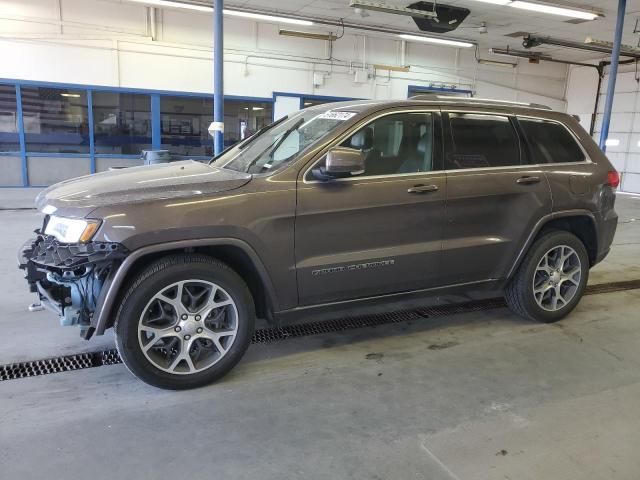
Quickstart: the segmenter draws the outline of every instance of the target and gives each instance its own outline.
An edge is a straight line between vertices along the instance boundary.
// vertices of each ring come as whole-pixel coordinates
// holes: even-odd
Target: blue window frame
[[[272,122],[273,112],[273,106],[272,102],[264,101],[253,101],[225,100],[225,124],[224,141],[225,147],[230,146],[244,139]]]
[[[129,93],[94,91],[92,97],[93,130],[95,149],[95,154],[124,155],[139,155],[142,150],[149,150],[152,146],[152,128],[151,103],[149,95]]]
[[[96,158],[138,158],[142,149],[167,147],[174,158],[208,159],[212,154],[213,142],[207,130],[213,116],[213,95],[199,93],[166,91],[8,79],[0,79],[0,154],[21,157],[23,185],[30,186],[29,178],[28,157],[73,157],[86,158],[92,172],[96,172]],[[272,121],[274,98],[226,95],[225,100],[225,147],[236,143]],[[201,106],[193,115],[185,115],[174,108],[168,118],[163,118],[163,105],[171,98],[177,104],[195,103]],[[301,98],[309,98],[316,102],[348,100],[344,98],[296,94]]]
[[[45,87],[30,87],[24,86],[21,90],[23,119],[26,147],[29,152],[69,154],[88,154],[90,149],[87,90]]]
[[[213,100],[209,98],[186,97],[180,96],[160,96],[161,136],[161,148],[166,150],[175,155],[192,156],[213,156],[213,145],[207,129],[213,118]]]
[[[20,143],[19,136],[16,91],[15,86],[11,85],[0,85],[0,152],[20,152]]]

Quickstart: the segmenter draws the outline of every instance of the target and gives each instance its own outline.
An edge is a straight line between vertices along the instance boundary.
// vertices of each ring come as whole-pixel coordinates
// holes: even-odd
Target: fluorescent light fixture
[[[615,147],[620,145],[620,141],[619,139],[611,138],[607,138],[605,141],[605,146],[610,147]]]
[[[284,17],[270,15],[266,14],[243,11],[238,10],[224,9],[223,11],[224,15],[234,16],[266,21],[308,26],[313,25],[313,22],[306,20]],[[177,8],[186,9],[209,13],[213,12],[213,8],[208,6],[199,5],[169,0],[128,0],[131,2],[160,7]]]
[[[472,47],[475,45],[473,43],[455,40],[450,40],[442,38],[429,37],[405,34],[401,34],[399,37],[406,40],[413,41],[430,43],[451,46],[459,48],[465,48]]]
[[[264,110],[264,107],[257,107],[256,106],[252,107],[252,110],[255,111],[259,111]]]
[[[613,49],[613,42],[602,40],[596,39],[592,37],[586,37],[584,43],[590,45],[595,45],[603,47],[610,49]],[[627,52],[640,53],[640,47],[628,44],[621,44],[621,51]]]
[[[534,3],[526,1],[516,0],[509,4],[509,6],[516,8],[532,11],[557,15],[588,20],[595,20],[599,15],[595,13],[583,10],[577,10],[573,8],[564,7],[540,3]]]
[[[76,98],[80,98],[81,95],[80,94],[72,93],[61,93],[60,96],[63,97]]]
[[[437,18],[437,14],[434,10],[432,11],[391,5],[380,2],[375,2],[364,0],[351,0],[349,6],[352,8],[356,8],[364,10],[370,10],[393,14],[422,18]]]
[[[593,20],[600,16],[603,16],[602,13],[561,5],[556,5],[543,2],[533,2],[522,0],[474,0],[482,3],[486,3],[503,6],[507,6],[532,11],[581,19],[588,20]]]
[[[299,25],[309,26],[314,24],[310,21],[292,18],[275,16],[265,14],[249,12],[234,10],[224,9],[224,14],[227,15],[266,21]]]
[[[487,3],[497,5],[506,5],[510,3],[511,3],[512,0],[474,0],[483,3]]]
[[[186,3],[168,0],[128,0],[135,3],[139,3],[161,7],[178,8],[187,9],[204,12],[214,12],[212,7],[205,6]]]
[[[509,62],[505,62],[493,60],[483,59],[478,59],[478,63],[480,64],[493,66],[515,68],[517,65],[517,63]]]
[[[311,39],[333,41],[337,40],[337,36],[332,34],[315,33],[309,32],[280,29],[279,31],[279,35]]]

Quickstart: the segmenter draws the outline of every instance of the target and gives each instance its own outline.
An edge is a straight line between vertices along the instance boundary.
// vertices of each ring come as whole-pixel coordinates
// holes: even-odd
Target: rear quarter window
[[[574,137],[565,126],[559,123],[550,121],[524,118],[518,118],[518,121],[523,131],[528,143],[531,163],[536,164],[579,162],[586,160],[585,155]]]

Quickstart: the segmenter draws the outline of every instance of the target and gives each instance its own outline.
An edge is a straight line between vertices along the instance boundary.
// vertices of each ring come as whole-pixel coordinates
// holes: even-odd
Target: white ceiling
[[[487,50],[491,47],[507,47],[522,49],[522,38],[509,38],[504,35],[519,31],[534,33],[583,42],[588,35],[603,40],[613,41],[616,20],[617,0],[583,0],[563,5],[572,5],[579,8],[595,8],[604,13],[606,17],[580,24],[567,23],[567,17],[525,11],[514,8],[467,0],[448,0],[438,3],[465,7],[472,11],[460,27],[445,36],[473,40],[479,43],[482,57],[488,57]],[[235,0],[225,3],[229,6],[241,6],[277,12],[335,19],[343,18],[347,22],[406,29],[407,33],[419,33],[418,28],[410,17],[371,11],[367,17],[362,18],[349,7],[349,0]],[[640,35],[633,33],[636,19],[640,17],[640,0],[632,0],[627,3],[623,43],[639,45]],[[559,59],[582,60],[602,58],[602,54],[557,47],[539,47],[532,50],[550,54]],[[385,3],[401,6],[407,6],[416,0],[385,0]],[[488,34],[480,34],[476,28],[483,21],[487,23]],[[559,3],[549,0],[553,4]]]

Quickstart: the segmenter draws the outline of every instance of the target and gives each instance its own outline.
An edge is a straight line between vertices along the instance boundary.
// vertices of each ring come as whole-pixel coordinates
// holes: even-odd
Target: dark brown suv
[[[238,362],[248,347],[257,316],[275,324],[380,309],[423,305],[427,298],[442,300],[454,295],[484,296],[503,291],[510,308],[523,317],[552,323],[568,314],[582,297],[590,269],[608,253],[618,221],[613,207],[619,174],[573,117],[538,106],[484,100],[443,98],[427,100],[345,102],[309,108],[278,121],[205,164],[191,161],[124,169],[66,181],[44,191],[36,203],[46,216],[41,232],[21,250],[21,265],[32,288],[43,304],[58,314],[63,325],[79,325],[84,339],[114,326],[118,349],[129,370],[149,384],[172,389],[196,387],[220,378]]]

